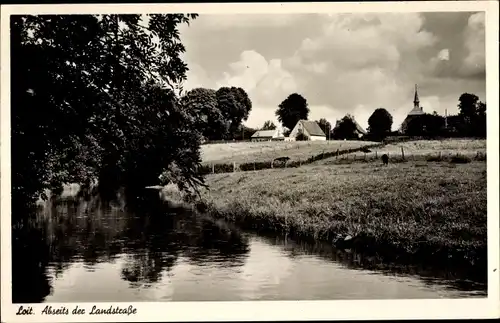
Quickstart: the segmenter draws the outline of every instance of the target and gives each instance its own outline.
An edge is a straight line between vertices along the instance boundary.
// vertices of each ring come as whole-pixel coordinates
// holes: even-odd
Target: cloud
[[[444,49],[440,51],[437,56],[439,60],[444,61],[448,61],[450,58],[450,54],[448,49]]]
[[[201,87],[206,88],[212,88],[215,86],[215,82],[209,77],[207,73],[200,65],[193,63],[189,64],[189,69],[186,74],[187,80],[183,84],[184,91],[188,91],[192,89]]]
[[[411,108],[413,84],[420,80],[409,76],[420,68],[424,68],[426,64],[420,60],[416,53],[422,48],[431,46],[437,41],[434,35],[421,29],[423,20],[418,14],[376,14],[356,15],[346,14],[332,16],[327,19],[321,33],[316,36],[304,39],[299,49],[285,61],[285,66],[292,71],[298,81],[298,86],[313,106],[330,106],[336,116],[341,117],[347,113],[351,113],[363,127],[367,127],[367,120],[375,108],[384,107],[391,113],[399,115],[398,119],[403,119]]]
[[[254,105],[271,105],[275,107],[289,94],[297,90],[297,88],[294,77],[286,70],[282,68],[281,59],[273,59],[269,61],[256,51],[250,50],[241,53],[240,60],[229,64],[230,72],[225,72],[222,80],[217,81],[217,87],[228,86],[235,86],[242,87],[249,95]]]
[[[368,118],[375,109],[381,107],[387,109],[393,116],[395,130],[399,126],[413,106],[414,84],[418,83],[421,100],[426,112],[432,111],[454,113],[458,97],[464,92],[475,93],[481,97],[485,96],[484,23],[484,14],[459,12],[435,15],[414,13],[397,13],[306,15],[238,15],[233,27],[224,16],[219,26],[215,23],[222,15],[206,16],[185,33],[190,71],[190,83],[215,88],[222,86],[241,86],[247,91],[253,103],[253,107],[246,125],[259,128],[266,120],[276,120],[274,113],[278,105],[291,93],[298,92],[308,100],[311,120],[325,118],[333,124],[347,113],[353,114],[360,125],[366,128]]]
[[[483,11],[472,15],[469,18],[467,27],[465,31],[465,37],[464,44],[468,53],[463,62],[462,74],[470,76],[476,76],[483,77],[485,72],[485,15]]]

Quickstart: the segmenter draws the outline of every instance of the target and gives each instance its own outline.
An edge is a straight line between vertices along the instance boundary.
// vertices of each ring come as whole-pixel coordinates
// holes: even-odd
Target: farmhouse
[[[314,141],[321,140],[326,140],[326,136],[318,124],[314,121],[303,120],[299,120],[296,125],[291,131],[289,136],[290,140],[294,140],[300,132],[307,136],[310,140]]]
[[[284,138],[283,132],[278,129],[274,129],[276,130],[259,130],[254,133],[251,138],[252,141],[264,141],[279,140],[283,140]]]

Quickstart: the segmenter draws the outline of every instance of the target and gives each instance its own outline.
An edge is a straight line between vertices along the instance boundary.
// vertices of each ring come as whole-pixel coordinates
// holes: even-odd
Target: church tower
[[[401,132],[405,133],[409,122],[410,120],[415,118],[416,117],[424,114],[423,110],[420,104],[417,85],[415,83],[415,88],[413,104],[413,108],[408,114],[401,126]]]
[[[415,85],[415,89],[414,98],[414,102],[413,100],[414,105],[413,109],[410,111],[409,116],[412,115],[420,115],[424,114],[422,107],[420,107],[420,103],[418,93],[418,89],[416,83]]]
[[[415,84],[415,88],[414,101],[414,109],[420,109],[419,103],[420,103],[418,95],[418,91],[417,84]]]

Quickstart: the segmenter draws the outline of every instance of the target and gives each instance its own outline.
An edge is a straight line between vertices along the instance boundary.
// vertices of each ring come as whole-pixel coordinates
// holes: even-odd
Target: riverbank
[[[385,166],[375,163],[327,166],[307,166],[299,168],[210,175],[205,178],[211,189],[202,191],[202,202],[198,204],[200,210],[213,216],[236,223],[243,228],[265,231],[284,231],[293,236],[331,242],[337,247],[381,255],[391,260],[474,267],[476,271],[486,270],[487,217],[486,162],[474,161],[466,164],[407,162]]]

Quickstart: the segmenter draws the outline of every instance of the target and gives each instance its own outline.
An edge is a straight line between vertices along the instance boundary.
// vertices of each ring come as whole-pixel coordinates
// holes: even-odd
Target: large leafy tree
[[[369,126],[368,130],[369,134],[377,138],[383,139],[391,130],[393,122],[392,116],[386,109],[382,108],[377,108],[372,114],[369,118],[368,121]]]
[[[357,139],[358,137],[357,132],[356,134],[357,129],[356,125],[353,120],[349,116],[345,116],[338,122],[333,130],[333,137],[336,139]]]
[[[476,116],[479,99],[475,94],[463,93],[459,98],[459,102],[458,106],[459,110],[459,116],[461,116],[466,124],[471,124]]]
[[[252,107],[252,103],[247,94],[242,88],[236,87],[222,87],[216,92],[216,96],[219,110],[228,123],[227,136],[233,137],[241,124],[241,122],[248,119],[249,113]]]
[[[486,115],[486,103],[482,102],[479,102],[477,107],[476,120],[474,129],[476,130],[476,135],[482,137],[486,137],[487,130],[486,127],[487,122]]]
[[[462,129],[463,135],[470,136],[486,136],[486,104],[480,101],[478,97],[474,94],[468,93],[463,93],[459,98],[459,102],[458,106],[459,110],[459,116],[461,120],[462,124]]]
[[[198,131],[205,139],[212,140],[217,140],[225,137],[229,133],[230,120],[227,120],[219,107],[216,92],[215,90],[202,88],[196,88],[187,92],[181,99],[181,104],[186,112],[193,116],[193,120],[196,126],[194,130]],[[235,104],[234,99],[230,102],[224,102],[228,104]]]
[[[289,129],[293,129],[293,128],[299,120],[307,120],[309,112],[308,104],[306,99],[301,95],[297,93],[294,93],[290,95],[281,103],[276,111],[276,115],[283,126]]]
[[[180,40],[178,25],[196,18],[196,14],[143,15],[65,15],[11,16],[11,91],[12,189],[13,205],[27,205],[46,188],[59,186],[64,182],[81,182],[97,178],[100,185],[118,186],[129,184],[150,184],[165,172],[194,189],[202,180],[193,170],[199,160],[199,146],[198,137],[186,134],[192,127],[193,117],[178,107],[175,92],[186,78],[187,67],[180,56],[185,49]]]

